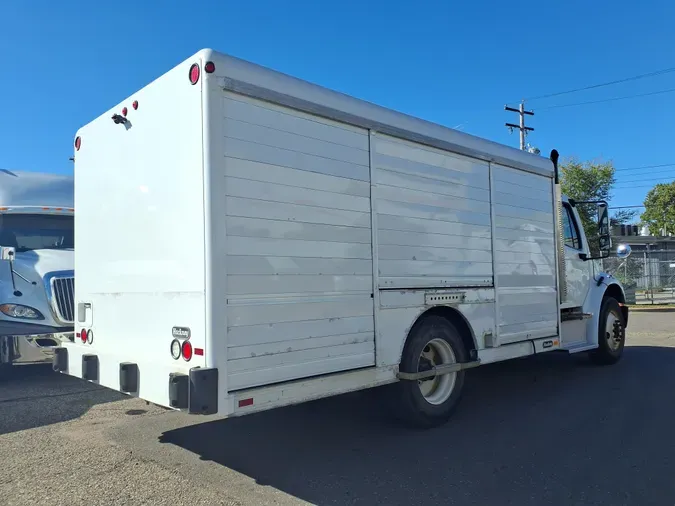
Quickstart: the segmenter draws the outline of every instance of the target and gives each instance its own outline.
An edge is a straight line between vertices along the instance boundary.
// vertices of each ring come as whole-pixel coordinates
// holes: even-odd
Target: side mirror
[[[624,259],[629,257],[632,251],[630,245],[626,244],[620,244],[617,248],[616,253],[617,257],[621,259]]]
[[[6,260],[13,261],[15,258],[15,248],[13,247],[6,247],[0,246],[0,260]]]
[[[611,236],[609,222],[608,205],[603,202],[598,204],[598,225],[599,245],[599,249],[602,257],[608,257],[611,249]]]

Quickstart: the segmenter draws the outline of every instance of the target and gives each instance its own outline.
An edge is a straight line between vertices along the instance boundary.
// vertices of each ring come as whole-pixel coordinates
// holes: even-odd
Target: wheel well
[[[603,296],[603,298],[608,296],[613,298],[617,300],[620,304],[625,304],[625,297],[623,292],[619,285],[613,284],[608,286]]]
[[[470,357],[473,355],[472,350],[476,350],[476,345],[472,329],[462,314],[456,309],[446,306],[436,306],[426,311],[418,317],[416,323],[423,319],[426,315],[436,315],[445,318],[455,326],[459,332],[467,353]]]

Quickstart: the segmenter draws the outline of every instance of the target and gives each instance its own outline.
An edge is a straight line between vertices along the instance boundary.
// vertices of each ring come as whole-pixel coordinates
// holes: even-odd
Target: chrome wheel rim
[[[621,345],[623,333],[623,327],[621,317],[612,311],[610,311],[607,316],[604,334],[608,347],[613,351],[618,351]]]
[[[451,395],[454,389],[456,381],[457,372],[440,375],[432,378],[426,378],[418,381],[420,391],[427,402],[434,405],[439,405],[446,401]],[[436,338],[429,341],[422,351],[418,360],[418,371],[423,371],[437,366],[456,363],[456,358],[451,346],[443,339]]]

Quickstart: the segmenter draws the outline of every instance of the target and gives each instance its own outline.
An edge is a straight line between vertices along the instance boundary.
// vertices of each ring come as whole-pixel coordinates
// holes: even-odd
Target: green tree
[[[645,210],[641,217],[642,222],[648,226],[651,235],[660,235],[665,231],[667,233],[675,233],[675,182],[664,184],[657,184],[647,195],[644,202]]]
[[[561,187],[563,193],[574,200],[583,201],[595,201],[602,200],[610,202],[612,189],[616,182],[615,169],[612,162],[582,162],[574,158],[560,165]],[[597,205],[578,205],[577,208],[593,254],[597,248]],[[617,210],[611,218],[611,225],[616,225],[628,222],[636,215],[635,211],[627,210]]]
[[[616,182],[614,165],[610,162],[583,162],[573,159],[560,165],[562,192],[571,198],[581,201],[611,200],[611,191]],[[579,206],[579,212],[585,227],[596,227],[596,207],[591,208]],[[620,224],[628,222],[635,217],[636,212],[629,210],[617,210],[612,217],[612,224]]]

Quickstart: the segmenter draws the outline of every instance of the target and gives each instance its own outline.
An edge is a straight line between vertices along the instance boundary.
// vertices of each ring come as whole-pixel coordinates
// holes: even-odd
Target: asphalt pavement
[[[448,425],[428,431],[416,431],[400,426],[381,405],[379,389],[356,393],[229,420],[186,416],[54,373],[47,367],[26,367],[0,386],[0,505],[264,505],[268,504],[383,505],[667,505],[675,505],[675,312],[635,312],[631,316],[628,344],[622,361],[613,367],[593,367],[584,355],[549,354],[470,370],[462,404]]]

